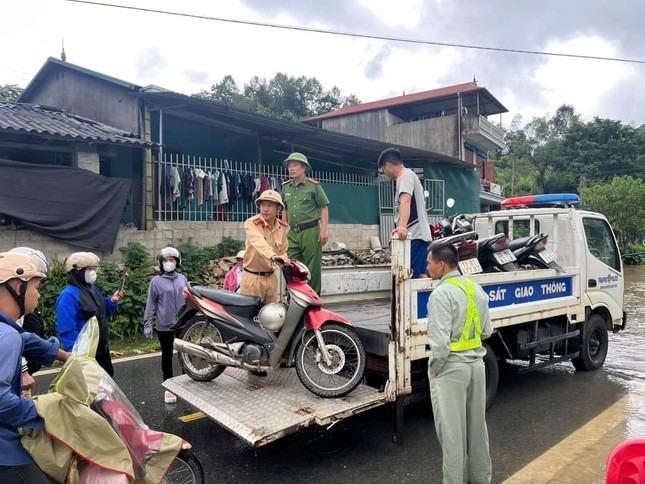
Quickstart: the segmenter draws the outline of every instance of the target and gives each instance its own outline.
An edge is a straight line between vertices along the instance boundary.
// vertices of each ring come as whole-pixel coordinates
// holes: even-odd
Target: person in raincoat
[[[65,262],[67,274],[67,285],[58,296],[56,303],[56,325],[58,335],[65,350],[70,351],[86,321],[93,316],[97,317],[100,329],[100,337],[96,354],[96,359],[109,375],[113,377],[114,371],[110,354],[109,339],[108,316],[116,312],[118,308],[118,304],[126,294],[123,290],[117,291],[110,297],[105,297],[100,288],[95,285],[100,258],[91,252],[78,252],[70,255]]]
[[[22,375],[22,366],[21,359],[23,355],[40,364],[50,366],[56,358],[64,362],[69,355],[59,349],[59,343],[55,337],[46,341],[16,324],[16,320],[33,312],[36,307],[40,296],[39,289],[40,282],[46,275],[35,265],[30,255],[18,253],[0,253],[0,356],[0,435],[0,482],[7,483],[19,482],[40,483],[46,484],[48,480],[21,443],[18,428],[41,429],[45,426],[37,412],[33,400],[21,397]]]
[[[172,359],[173,355],[173,345],[175,333],[171,328],[175,324],[177,312],[185,302],[184,290],[187,286],[187,281],[184,275],[178,273],[177,269],[181,263],[181,255],[175,247],[166,247],[159,252],[158,261],[161,273],[151,280],[148,290],[147,302],[144,314],[144,335],[148,338],[152,338],[153,330],[153,322],[156,322],[157,336],[160,342],[162,354],[161,359],[162,372],[164,381],[173,377]],[[164,403],[176,403],[176,397],[172,392],[164,391]]]

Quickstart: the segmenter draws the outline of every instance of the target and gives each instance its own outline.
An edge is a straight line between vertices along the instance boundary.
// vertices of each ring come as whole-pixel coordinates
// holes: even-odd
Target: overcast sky
[[[49,56],[59,57],[64,36],[67,61],[138,84],[154,84],[189,94],[207,88],[228,73],[241,85],[254,75],[271,78],[276,72],[317,77],[327,88],[336,85],[345,93],[354,93],[364,102],[469,81],[476,75],[479,85],[488,88],[511,112],[504,117],[507,124],[517,112],[525,118],[553,112],[562,102],[572,104],[587,119],[597,116],[617,119],[636,125],[645,124],[645,65],[640,65],[423,46],[277,30],[69,3],[59,0],[22,0],[2,3],[3,24],[0,35],[0,84],[18,84],[24,87]],[[509,0],[273,0],[111,0],[116,3],[215,16],[461,43],[469,43],[502,47],[645,59],[645,0],[543,0],[536,2]]]

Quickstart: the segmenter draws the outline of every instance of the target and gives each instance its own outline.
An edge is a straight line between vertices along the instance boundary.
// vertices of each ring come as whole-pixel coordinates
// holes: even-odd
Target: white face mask
[[[92,270],[90,271],[86,271],[85,274],[85,282],[90,285],[94,284],[97,278],[97,274],[96,271]]]
[[[173,272],[176,268],[176,263],[174,262],[163,262],[162,266],[164,271],[167,272]]]

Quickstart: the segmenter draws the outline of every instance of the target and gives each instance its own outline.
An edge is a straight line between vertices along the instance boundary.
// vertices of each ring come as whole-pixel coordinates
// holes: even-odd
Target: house
[[[138,233],[122,230],[116,243],[122,245],[129,240],[137,240],[153,251],[165,244],[176,244],[189,238],[205,245],[212,245],[225,236],[243,239],[242,221],[256,211],[247,183],[265,179],[278,184],[287,177],[281,162],[290,151],[303,151],[310,159],[315,169],[313,176],[321,180],[331,201],[330,218],[330,241],[343,241],[349,247],[368,247],[372,236],[380,235],[383,243],[388,242],[393,218],[393,195],[391,183],[382,183],[376,176],[376,160],[383,149],[394,145],[402,151],[407,163],[421,175],[428,191],[427,206],[430,213],[439,217],[447,212],[444,202],[448,198],[458,199],[453,212],[474,212],[479,210],[479,177],[470,161],[426,148],[390,142],[356,133],[340,133],[302,123],[280,121],[152,86],[139,86],[66,62],[49,58],[27,87],[20,102],[57,107],[75,115],[93,119],[132,134],[147,143],[153,143],[160,148],[145,147],[141,158],[131,160],[132,170],[143,174],[139,182],[144,201]],[[239,179],[244,182],[243,190],[226,204],[214,194],[213,186],[202,185],[211,196],[189,192],[190,177],[203,172],[211,176],[224,174],[237,185]],[[184,183],[178,188],[168,186],[171,178]]]
[[[0,241],[2,249],[30,242],[40,245],[51,242],[52,252],[62,254],[69,253],[69,248],[62,242],[53,243],[48,235],[81,247],[107,249],[111,246],[120,224],[135,226],[145,209],[141,185],[143,152],[154,147],[154,143],[148,142],[129,132],[60,109],[31,104],[0,102],[0,170],[4,187],[1,195],[0,212],[3,216],[0,229]],[[82,201],[77,199],[86,188],[88,184],[97,189],[105,188],[105,196],[89,191]],[[89,217],[93,209],[100,212],[103,220],[99,223]],[[73,212],[81,205],[85,205],[84,214],[78,213],[75,221]],[[97,238],[98,233],[108,226],[113,226],[112,230]],[[13,227],[17,214],[21,217],[17,230]],[[95,223],[97,232],[90,235],[88,228]],[[34,234],[24,226],[38,228],[39,234]],[[91,176],[80,171],[94,172]],[[72,180],[79,180],[75,186]]]
[[[488,155],[492,151],[502,150],[505,146],[503,130],[491,122],[488,118],[508,111],[486,88],[474,81],[466,83],[349,106],[307,119],[307,123],[323,129],[436,152],[471,163],[479,174],[481,190],[480,195],[482,212],[498,207],[503,197],[502,187],[494,183],[494,166]]]

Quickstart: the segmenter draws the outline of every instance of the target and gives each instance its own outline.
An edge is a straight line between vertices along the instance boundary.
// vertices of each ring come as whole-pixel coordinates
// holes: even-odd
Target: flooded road
[[[604,370],[611,376],[611,380],[617,382],[626,389],[628,397],[626,409],[626,438],[645,437],[645,265],[639,266],[625,266],[625,306],[627,313],[627,326],[625,331],[610,336],[610,342],[608,354]]]
[[[576,372],[569,363],[522,375],[502,375],[496,401],[487,416],[495,483],[602,483],[607,456],[616,444],[629,437],[645,437],[645,267],[626,267],[626,286],[625,299],[628,322],[625,332],[610,335],[609,352],[604,369],[591,372]],[[174,405],[164,405],[159,357],[155,357],[115,363],[116,379],[148,424],[154,428],[178,434],[191,442],[205,469],[208,483],[371,483],[435,483],[441,481],[441,456],[428,400],[416,402],[406,407],[402,446],[392,443],[391,408],[378,408],[339,423],[330,430],[319,428],[308,429],[256,450],[206,418],[178,419],[195,413],[195,409],[181,402]],[[38,391],[45,391],[52,375],[37,376]],[[362,306],[363,320],[376,319],[376,312]]]

